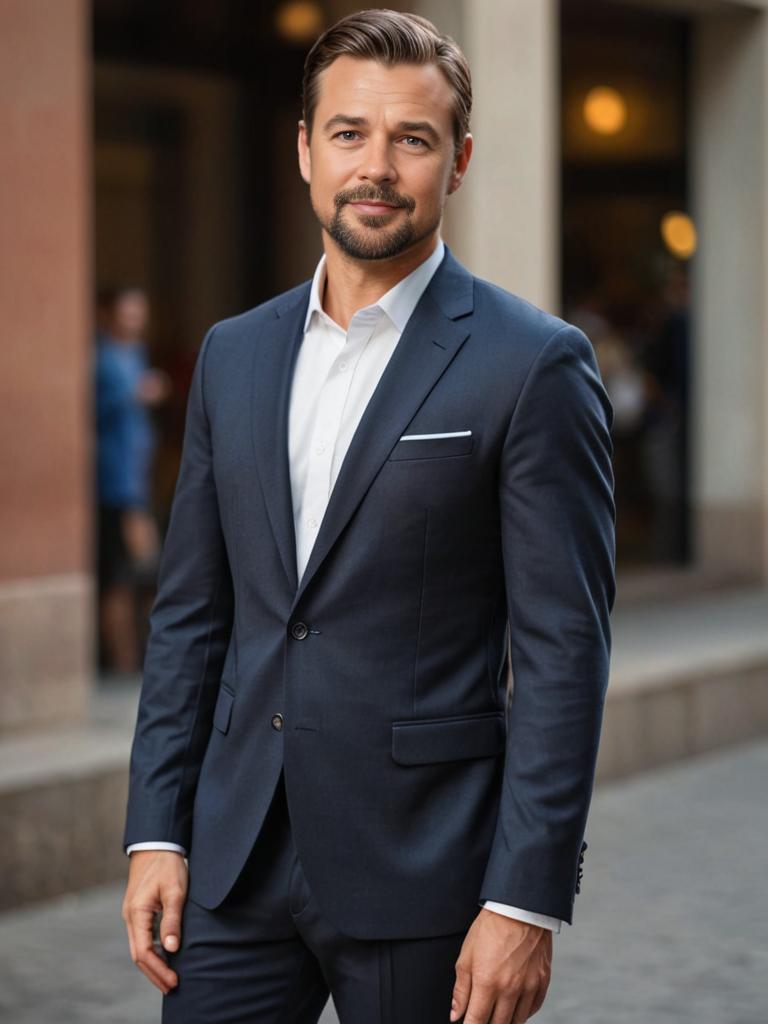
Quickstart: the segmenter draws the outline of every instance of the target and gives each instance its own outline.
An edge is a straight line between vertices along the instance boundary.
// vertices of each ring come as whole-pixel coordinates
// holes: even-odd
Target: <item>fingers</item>
[[[488,1024],[493,1010],[496,992],[493,986],[473,977],[469,1001],[464,1018],[464,1024]],[[507,1019],[503,1024],[509,1024]]]
[[[525,989],[519,994],[499,993],[493,986],[473,984],[467,1009],[463,1020],[464,1024],[525,1024],[536,1011],[534,1007],[539,991],[538,987],[529,990]],[[539,1007],[543,1002],[543,995],[538,1003]]]
[[[500,998],[496,1003],[494,1007],[493,1015],[490,1019],[489,1024],[517,1024],[518,1018],[515,1014],[516,999],[512,998]]]
[[[500,990],[497,984],[479,979],[457,962],[456,969],[457,978],[454,988],[451,1006],[450,1021],[457,1021],[463,1018],[463,1024],[524,1024],[542,1007],[550,979],[541,977],[538,972],[530,970],[522,984],[512,989]]]
[[[455,966],[456,980],[453,991],[451,1006],[450,1021],[456,1021],[460,1019],[465,1012],[467,1007],[470,993],[471,981],[471,974],[468,968],[459,959]]]
[[[178,984],[178,977],[155,950],[153,942],[153,923],[154,911],[149,908],[133,908],[127,923],[132,960],[152,983],[165,994]]]
[[[180,944],[182,913],[185,897],[184,890],[180,887],[176,886],[165,891],[165,901],[160,928],[160,936],[163,948],[170,952],[174,952],[178,950]]]

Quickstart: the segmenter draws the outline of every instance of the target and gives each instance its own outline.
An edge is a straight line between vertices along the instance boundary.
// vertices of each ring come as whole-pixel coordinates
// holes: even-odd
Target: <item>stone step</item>
[[[128,862],[120,846],[127,798],[127,770],[138,689],[134,685],[122,692],[95,695],[94,710],[88,727],[65,729],[0,740],[0,820],[3,824],[3,841],[0,845],[0,909],[18,906],[124,877]]]
[[[601,781],[621,777],[733,743],[768,734],[768,588],[745,588],[694,595],[682,599],[618,602],[612,618],[613,646],[611,676],[607,698],[596,780]]]

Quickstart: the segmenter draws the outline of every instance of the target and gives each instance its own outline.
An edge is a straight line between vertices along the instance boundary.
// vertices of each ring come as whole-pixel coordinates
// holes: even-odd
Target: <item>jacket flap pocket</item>
[[[235,694],[222,684],[220,687],[214,711],[213,720],[213,725],[223,733],[227,732],[229,727]]]
[[[505,747],[506,729],[503,712],[497,711],[463,716],[455,716],[447,718],[398,721],[392,723],[392,758],[400,764],[418,764],[492,756],[499,754]]]

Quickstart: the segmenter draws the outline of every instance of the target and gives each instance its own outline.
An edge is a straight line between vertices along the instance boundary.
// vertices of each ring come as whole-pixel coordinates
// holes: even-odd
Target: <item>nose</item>
[[[361,181],[369,181],[375,184],[387,183],[392,185],[397,179],[397,172],[392,159],[391,150],[388,139],[384,137],[371,135],[368,140],[362,152],[362,159],[358,171],[358,176]]]

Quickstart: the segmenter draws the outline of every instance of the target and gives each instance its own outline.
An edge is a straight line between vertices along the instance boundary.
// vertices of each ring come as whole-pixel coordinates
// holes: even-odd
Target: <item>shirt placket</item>
[[[345,336],[338,327],[323,320],[323,328],[335,341],[343,341],[319,392],[315,420],[311,436],[306,488],[307,499],[304,510],[304,526],[307,530],[310,550],[319,530],[335,480],[334,463],[336,444],[353,381],[355,369],[365,347],[372,336],[379,318],[379,313],[374,307],[356,312],[351,321]]]

